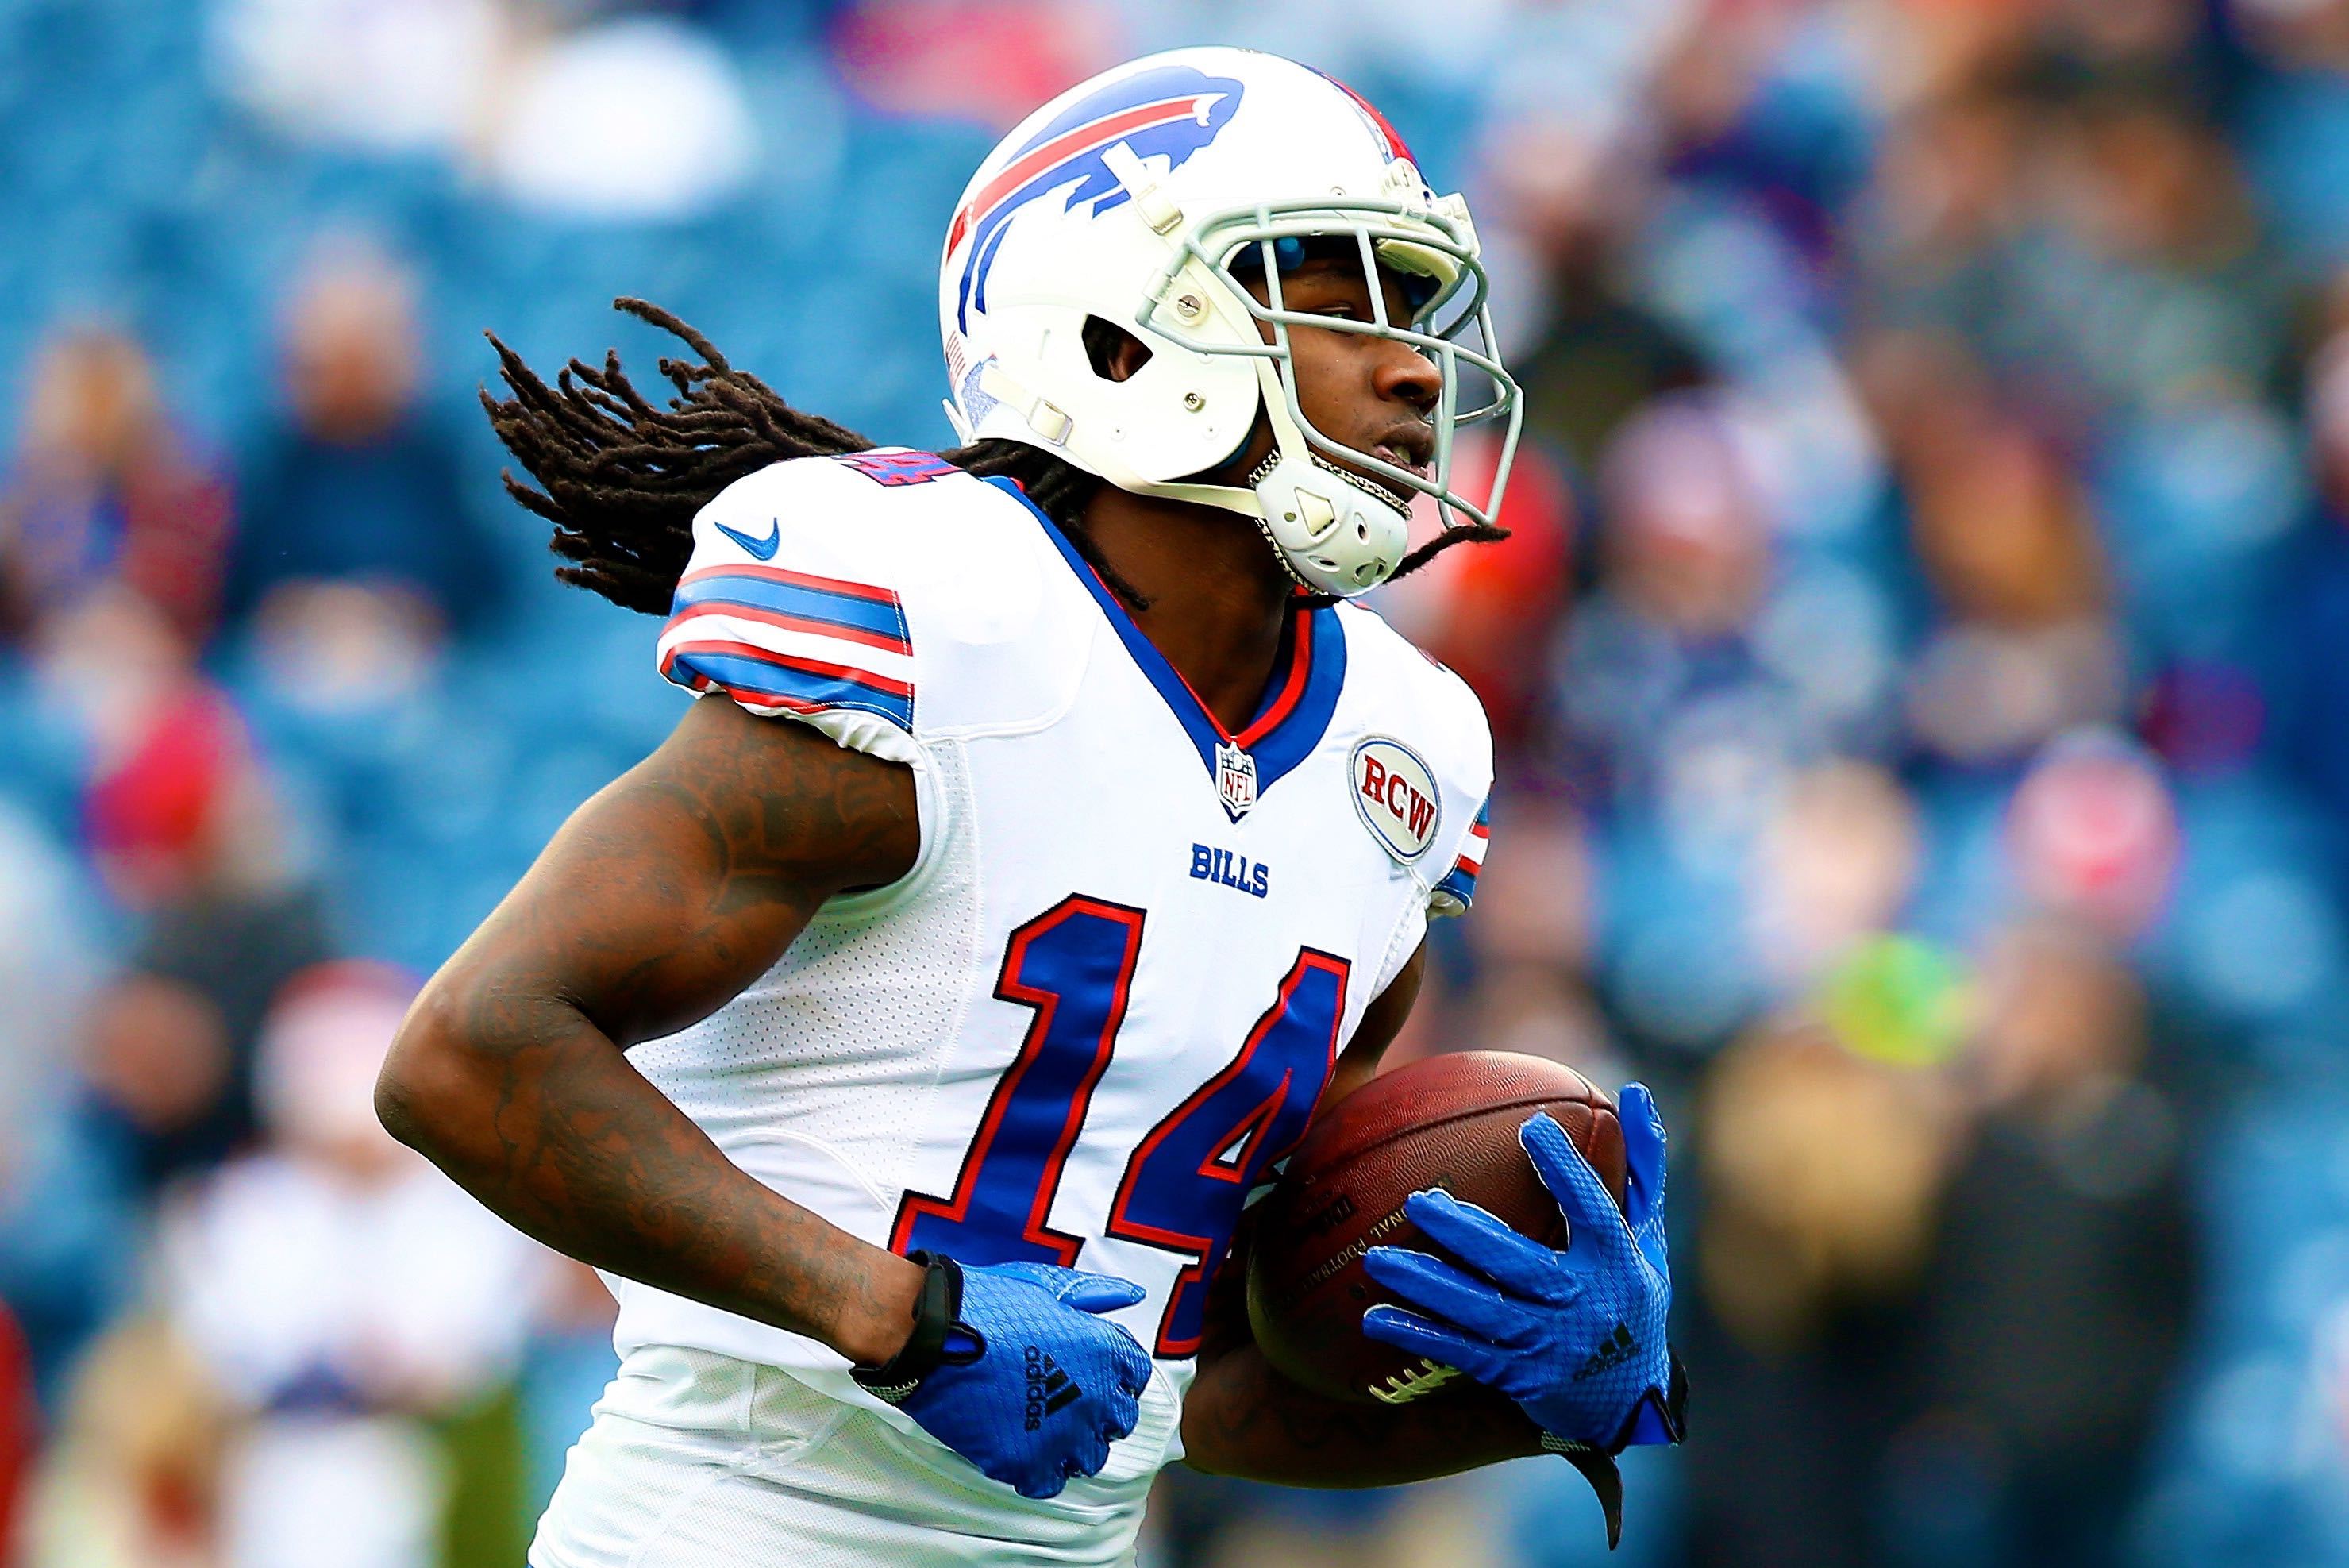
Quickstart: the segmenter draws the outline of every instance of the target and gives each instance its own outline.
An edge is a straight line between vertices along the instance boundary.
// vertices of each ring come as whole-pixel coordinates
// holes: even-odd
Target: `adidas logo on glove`
[[[1083,1389],[1058,1366],[1051,1356],[1032,1345],[1025,1350],[1026,1387],[1025,1430],[1031,1432],[1039,1430],[1045,1416],[1059,1412],[1081,1396]]]
[[[1640,1347],[1624,1323],[1618,1322],[1610,1337],[1600,1347],[1585,1359],[1574,1375],[1574,1381],[1580,1382],[1628,1361],[1639,1354]]]

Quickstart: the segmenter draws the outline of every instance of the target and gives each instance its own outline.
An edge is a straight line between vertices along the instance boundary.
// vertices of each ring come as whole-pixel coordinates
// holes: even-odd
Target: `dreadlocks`
[[[691,554],[693,517],[727,485],[781,460],[868,451],[876,443],[820,415],[795,409],[754,374],[736,369],[703,336],[672,314],[639,298],[621,297],[614,306],[679,338],[701,362],[660,358],[657,368],[677,390],[663,409],[634,387],[613,349],[599,369],[574,358],[550,387],[494,334],[490,336],[511,398],[480,395],[497,436],[542,487],[543,493],[505,472],[503,484],[516,502],[554,524],[552,550],[572,564],[556,568],[557,577],[639,613],[665,615]],[[1081,526],[1081,511],[1102,482],[1040,448],[992,439],[941,454],[969,473],[1013,478],[1120,596],[1138,607],[1147,605],[1092,544]]]
[[[666,615],[692,551],[692,518],[730,483],[782,460],[865,452],[876,443],[820,415],[795,409],[757,376],[736,369],[698,332],[666,310],[637,298],[621,297],[615,307],[680,339],[700,362],[660,358],[657,368],[677,390],[664,409],[643,396],[624,372],[616,349],[597,368],[573,358],[550,386],[493,334],[490,335],[510,397],[480,396],[497,436],[543,491],[504,473],[503,483],[514,501],[554,524],[553,551],[570,564],[557,567],[556,577],[643,614]],[[1082,513],[1103,482],[1046,451],[1020,442],[990,438],[939,455],[974,475],[1009,477],[1053,521],[1114,593],[1135,609],[1150,602],[1123,579],[1083,528]],[[1506,537],[1507,531],[1482,524],[1454,526],[1407,556],[1394,576],[1409,573],[1454,543]]]

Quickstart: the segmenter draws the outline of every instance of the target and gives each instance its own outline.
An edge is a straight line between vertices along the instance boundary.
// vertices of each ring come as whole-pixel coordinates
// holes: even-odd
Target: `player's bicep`
[[[904,765],[845,749],[810,727],[786,720],[756,717],[726,701],[698,701],[657,751],[582,806],[453,963],[492,972],[507,986],[563,998],[623,1046],[676,1031],[716,1011],[771,967],[827,898],[845,890],[890,883],[908,872],[919,853],[919,829],[913,773]]]

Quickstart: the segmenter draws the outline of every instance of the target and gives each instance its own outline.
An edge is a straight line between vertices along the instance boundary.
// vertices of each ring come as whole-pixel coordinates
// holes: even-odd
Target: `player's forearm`
[[[1331,1401],[1282,1378],[1252,1345],[1242,1345],[1204,1363],[1185,1402],[1182,1430],[1186,1463],[1204,1471],[1285,1485],[1320,1488],[1370,1488],[1431,1479],[1540,1452],[1539,1432],[1512,1405],[1480,1390],[1460,1390],[1426,1403],[1391,1407]]]
[[[502,994],[494,983],[441,979],[425,996],[403,1030],[378,1088],[384,1123],[508,1222],[559,1251],[629,1278],[822,1340],[860,1362],[885,1362],[905,1340],[922,1270],[856,1239],[761,1184],[736,1166],[577,1010],[553,997]]]

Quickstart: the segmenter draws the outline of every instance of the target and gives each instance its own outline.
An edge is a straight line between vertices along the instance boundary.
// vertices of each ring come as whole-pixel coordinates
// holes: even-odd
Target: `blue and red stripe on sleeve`
[[[662,675],[696,691],[721,691],[755,712],[803,712],[847,709],[875,713],[911,733],[914,695],[912,646],[901,601],[891,589],[769,566],[743,564],[709,567],[688,573],[679,583],[671,617],[658,642]]]
[[[1479,810],[1460,854],[1452,867],[1433,890],[1435,895],[1448,898],[1463,912],[1473,903],[1475,885],[1490,840],[1489,799]]]

